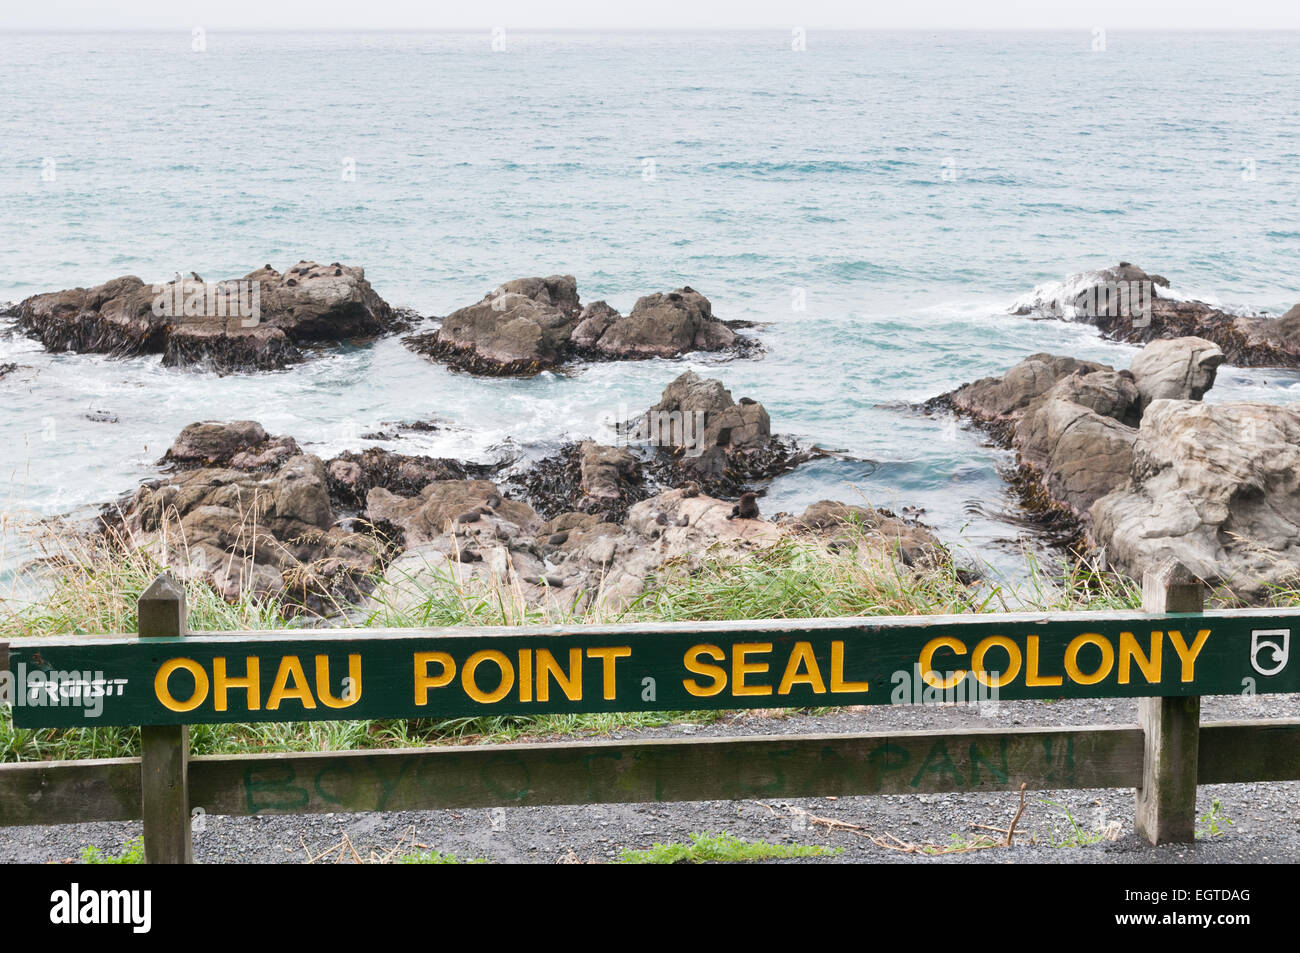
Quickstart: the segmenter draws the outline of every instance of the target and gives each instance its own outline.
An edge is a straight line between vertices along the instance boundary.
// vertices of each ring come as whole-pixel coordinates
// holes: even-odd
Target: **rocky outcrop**
[[[1181,337],[1198,337],[1213,343],[1223,352],[1226,362],[1238,366],[1300,366],[1300,304],[1281,317],[1233,314],[1200,301],[1175,298],[1169,294],[1170,280],[1150,273],[1123,261],[1113,268],[1076,275],[1025,296],[1012,308],[1015,313],[1044,318],[1057,318],[1094,324],[1109,339],[1136,344]]]
[[[403,320],[372,289],[360,267],[302,261],[284,274],[267,265],[240,279],[204,283],[198,276],[150,286],[134,276],[124,276],[92,288],[78,288],[30,297],[19,305],[17,327],[53,352],[70,351],[118,355],[161,354],[165,366],[199,366],[222,373],[282,368],[305,359],[309,348],[379,335],[403,327]]]
[[[608,446],[589,441],[570,444],[512,477],[508,484],[547,519],[569,511],[598,514],[611,521],[623,521],[631,506],[666,489],[689,486],[716,496],[737,496],[817,455],[818,451],[802,449],[792,440],[772,435],[770,419],[762,404],[749,398],[734,400],[721,381],[686,371],[665,388],[658,403],[637,418],[619,424],[620,446]]]
[[[674,356],[693,351],[722,351],[735,344],[735,333],[713,317],[709,300],[688,286],[666,294],[653,294],[639,298],[628,316],[622,317],[608,308],[598,315],[589,316],[580,326],[583,332],[580,338],[585,349],[602,357],[635,359]],[[598,336],[594,331],[603,327]]]
[[[508,282],[488,293],[480,302],[458,310],[444,318],[438,330],[410,336],[404,342],[413,350],[462,370],[486,375],[522,375],[558,367],[574,359],[604,360],[671,357],[698,350],[721,351],[737,346],[738,338],[730,328],[713,317],[709,300],[689,287],[666,294],[654,294],[639,299],[629,315],[621,316],[603,300],[581,308],[574,276],[520,279]]]
[[[615,447],[585,441],[566,445],[557,452],[535,463],[512,480],[523,496],[547,519],[568,512],[596,514],[605,519],[619,521],[625,518],[629,507],[655,492],[647,482],[642,460],[626,446]]]
[[[160,462],[179,470],[209,467],[220,467],[247,471],[277,469],[290,459],[302,453],[293,437],[268,435],[259,423],[251,421],[193,423],[185,427]]]
[[[147,549],[187,578],[198,577],[210,582],[223,597],[233,599],[246,591],[314,608],[335,598],[351,598],[366,588],[373,573],[381,568],[388,546],[383,540],[364,532],[352,532],[337,524],[329,499],[323,461],[312,455],[297,455],[272,472],[207,467],[182,471],[165,480],[146,483],[120,507],[120,517],[130,541]]]
[[[364,507],[371,489],[380,487],[402,496],[415,496],[432,481],[484,479],[497,469],[497,465],[468,463],[448,458],[434,458],[423,455],[407,455],[395,453],[381,448],[371,447],[360,452],[346,451],[326,463],[327,482],[332,500],[337,507],[350,510]]]
[[[389,523],[400,530],[408,547],[437,540],[449,534],[460,534],[475,538],[487,536],[502,541],[532,536],[540,530],[543,520],[528,504],[504,498],[496,485],[486,480],[438,480],[427,485],[415,497],[404,497],[382,487],[373,488],[367,495],[366,516],[373,523]]]
[[[1248,402],[1209,405],[1190,400],[1156,400],[1145,410],[1134,444],[1130,480],[1095,502],[1091,509],[1092,533],[1097,544],[1104,547],[1108,563],[1135,578],[1170,561],[1178,561],[1211,585],[1223,586],[1247,602],[1264,600],[1273,586],[1296,585],[1300,569],[1300,409]]]
[[[587,442],[572,446],[567,491],[577,506],[545,512],[512,495],[513,489],[481,477],[498,467],[400,455],[376,448],[324,460],[302,453],[290,436],[271,436],[255,421],[195,423],[183,429],[163,460],[174,472],[144,485],[102,521],[123,544],[141,546],[186,578],[203,578],[228,600],[252,593],[321,612],[363,596],[379,583],[370,608],[427,599],[435,580],[506,585],[528,605],[573,609],[599,600],[619,608],[668,575],[694,571],[707,559],[743,559],[761,548],[792,538],[820,540],[834,549],[852,545],[896,560],[903,569],[943,562],[947,555],[925,528],[886,511],[822,501],[798,519],[764,520],[758,510],[709,493],[693,480],[670,490],[652,480],[636,450]],[[728,458],[773,447],[767,413],[754,401],[735,402],[720,383],[685,374],[666,389],[659,409],[702,414],[699,432]]]
[[[752,484],[766,481],[816,456],[814,451],[801,450],[794,441],[772,435],[770,417],[761,403],[744,396],[737,402],[719,379],[701,377],[693,371],[685,372],[668,385],[657,404],[623,427],[629,444],[646,446],[654,453],[649,467],[659,484],[673,487],[692,480],[711,493],[735,496]]]
[[[1031,403],[1046,393],[1061,380],[1079,371],[1093,371],[1101,369],[1102,365],[1065,356],[1037,353],[1024,359],[1000,377],[982,378],[927,402],[926,408],[931,411],[949,409],[961,415],[971,417],[987,425],[988,429],[1009,442],[1011,432]]]
[[[930,401],[929,410],[948,409],[975,419],[1008,448],[1017,451],[1018,476],[1014,482],[1028,507],[1054,517],[1053,509],[1062,510],[1086,528],[1093,503],[1128,481],[1138,427],[1144,409],[1157,394],[1197,400],[1211,387],[1223,354],[1215,345],[1198,337],[1154,342],[1134,359],[1132,369],[1119,371],[1103,365],[1044,354],[1031,355],[1000,378],[985,378]]]
[[[1151,341],[1133,360],[1130,368],[1141,396],[1140,405],[1143,410],[1153,401],[1159,399],[1200,400],[1214,384],[1218,367],[1225,361],[1225,354],[1216,344],[1202,338],[1178,338],[1180,339]]]
[[[461,369],[483,374],[528,374],[560,365],[568,353],[571,334],[579,313],[579,303],[574,276],[552,276],[547,278],[526,278],[507,282],[487,294],[480,302],[458,310],[445,317],[438,331],[406,338],[406,343],[418,352],[442,360]]]
[[[542,525],[532,546],[521,545],[513,523],[502,533],[488,514],[464,524],[446,522],[445,542],[421,544],[392,563],[369,604],[372,608],[401,609],[425,601],[431,588],[448,581],[464,586],[476,583],[511,587],[530,605],[550,606],[565,612],[594,605],[615,610],[626,607],[647,589],[668,579],[698,570],[706,560],[739,561],[786,539],[819,538],[835,546],[855,545],[897,560],[900,566],[931,565],[947,557],[941,545],[923,527],[907,524],[886,512],[824,501],[813,506],[800,518],[779,523],[758,519],[731,519],[732,503],[687,489],[671,489],[632,505],[622,526],[582,512],[564,514]]]

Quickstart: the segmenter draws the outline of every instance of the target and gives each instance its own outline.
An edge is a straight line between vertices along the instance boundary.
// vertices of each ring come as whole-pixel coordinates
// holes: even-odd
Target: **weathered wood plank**
[[[1018,790],[1022,782],[1034,789],[1133,787],[1139,782],[1142,760],[1142,734],[1135,726],[1065,729],[771,737],[457,747],[390,751],[193,758],[190,766],[192,803],[212,814],[259,814],[405,810],[504,806]]]
[[[1195,842],[1195,809],[1198,762],[1200,696],[1185,697],[1148,697],[1139,699],[1139,724],[1145,732],[1144,768],[1135,799],[1135,831],[1153,844]],[[1202,584],[1183,565],[1170,563],[1156,571],[1148,571],[1143,577],[1143,610],[1149,613],[1202,613],[1204,593]]]
[[[1199,784],[1209,784],[1300,780],[1300,719],[1279,719],[1210,723],[1201,726],[1199,747],[1197,779]]]
[[[140,819],[140,758],[54,762],[0,763],[0,826],[48,825],[87,822],[133,820]]]
[[[210,812],[240,815],[443,808],[865,794],[942,793],[1017,789],[1022,780],[1034,789],[1070,789],[1136,786],[1140,777],[1144,736],[1135,726],[1073,729],[1017,729],[1013,731],[806,736],[507,745],[358,752],[199,757],[188,762],[192,804]],[[0,764],[0,827],[140,819],[140,758]],[[1216,722],[1202,726],[1198,778],[1202,784],[1300,780],[1300,720]],[[1008,754],[1003,768],[1003,738]]]
[[[189,755],[188,727],[184,725],[146,725],[141,728],[140,788],[145,859],[147,863],[185,864],[193,862],[190,812],[188,759]],[[138,600],[139,635],[141,640],[183,638],[187,627],[185,589],[169,574],[164,573],[154,580]]]

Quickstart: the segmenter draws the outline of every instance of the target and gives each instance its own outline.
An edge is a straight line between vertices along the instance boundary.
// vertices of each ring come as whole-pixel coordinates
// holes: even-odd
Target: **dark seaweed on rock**
[[[475,464],[448,458],[434,458],[422,455],[405,455],[379,448],[369,448],[360,452],[346,451],[328,461],[326,465],[327,484],[330,496],[336,505],[350,509],[364,508],[369,490],[379,486],[401,496],[417,496],[424,487],[434,480],[458,480],[487,479],[499,469],[500,464]]]
[[[641,462],[625,448],[604,447],[590,442],[567,444],[555,453],[539,461],[507,482],[507,486],[519,493],[544,519],[551,520],[565,512],[579,512],[599,515],[612,522],[623,522],[632,505],[652,495],[656,487],[646,481]]]
[[[1107,339],[1141,345],[1155,340],[1195,337],[1212,342],[1223,351],[1226,362],[1241,367],[1300,367],[1300,304],[1280,317],[1233,314],[1197,300],[1179,300],[1159,295],[1158,289],[1171,286],[1167,278],[1151,274],[1125,261],[1096,273],[1096,282],[1082,289],[1078,300],[1086,302],[1085,307],[1074,306],[1074,320],[1096,326]],[[1061,305],[1075,302],[1047,302],[1042,307],[1022,306],[1016,313],[1060,317],[1066,312]]]

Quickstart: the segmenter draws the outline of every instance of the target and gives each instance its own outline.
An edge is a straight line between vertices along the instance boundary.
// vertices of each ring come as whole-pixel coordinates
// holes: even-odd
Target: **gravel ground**
[[[1133,833],[1133,789],[1028,792],[1015,847],[932,855],[885,848],[863,834],[892,837],[903,843],[944,845],[978,833],[971,823],[1005,828],[1016,812],[1018,795],[1005,793],[820,798],[791,801],[724,801],[567,807],[531,807],[443,811],[248,817],[209,816],[194,837],[195,860],[201,863],[299,863],[348,839],[362,859],[421,847],[502,863],[607,862],[626,849],[687,840],[692,832],[726,832],[748,839],[843,848],[837,856],[800,859],[816,863],[1071,863],[1096,864],[1300,862],[1300,781],[1202,786],[1198,794],[1198,815],[1208,813],[1215,798],[1221,803],[1221,835],[1204,837],[1195,844],[1151,848]],[[820,715],[740,714],[712,726],[682,725],[613,735],[622,738],[978,728],[1136,723],[1135,700],[1002,703],[998,715],[984,718],[972,708],[879,706]],[[0,829],[0,863],[71,862],[90,844],[114,853],[140,832],[139,822]],[[1203,700],[1202,721],[1300,717],[1300,694],[1259,698],[1209,697]],[[1112,836],[1082,847],[1058,846],[1074,832],[1066,813],[1088,834],[1110,829]],[[809,816],[860,826],[862,832],[829,828]]]

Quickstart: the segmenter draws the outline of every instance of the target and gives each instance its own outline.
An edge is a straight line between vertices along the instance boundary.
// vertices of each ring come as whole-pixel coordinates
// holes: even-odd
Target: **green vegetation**
[[[782,845],[762,841],[750,842],[725,832],[712,835],[694,833],[690,835],[691,844],[655,844],[647,850],[623,850],[617,862],[628,864],[664,864],[720,862],[738,862],[818,856],[833,856],[842,852],[842,848],[829,848],[817,845]]]
[[[82,862],[88,864],[144,864],[144,858],[143,837],[138,837],[124,844],[121,854],[115,856],[106,854],[94,846],[89,846],[83,849],[81,856]]]
[[[668,566],[635,602],[618,612],[580,608],[542,609],[526,604],[517,589],[508,585],[458,584],[444,577],[403,601],[378,596],[369,611],[337,606],[328,619],[307,619],[275,601],[248,595],[230,604],[201,582],[186,585],[190,627],[196,631],[267,630],[317,624],[384,627],[717,620],[985,612],[1019,608],[1048,610],[1129,608],[1140,603],[1138,588],[1116,577],[1077,572],[1064,580],[1049,580],[1032,562],[1028,593],[1010,594],[1000,587],[977,583],[949,564],[918,573],[907,571],[874,544],[831,547],[819,541],[786,540],[739,563],[708,560],[694,573]],[[196,755],[407,747],[439,744],[578,737],[687,721],[708,725],[728,716],[714,711],[215,725],[190,726],[191,750]],[[110,552],[64,541],[44,559],[51,589],[37,604],[0,599],[0,639],[73,634],[130,633],[136,629],[136,599],[165,567],[140,549]],[[8,709],[0,713],[0,761],[62,760],[134,756],[140,752],[138,728],[15,729]]]
[[[1101,831],[1088,831],[1081,827],[1066,807],[1057,802],[1040,798],[1041,803],[1058,808],[1062,816],[1068,824],[1068,829],[1062,832],[1054,823],[1049,842],[1049,846],[1061,848],[1089,846],[1102,840],[1106,835]]]
[[[406,854],[396,858],[395,862],[401,864],[487,864],[486,858],[474,858],[462,859],[451,853],[443,853],[436,850],[430,850]]]
[[[1219,798],[1214,797],[1210,809],[1199,817],[1195,832],[1196,839],[1205,839],[1220,836],[1226,833],[1225,827],[1234,825],[1233,821],[1228,817]]]

